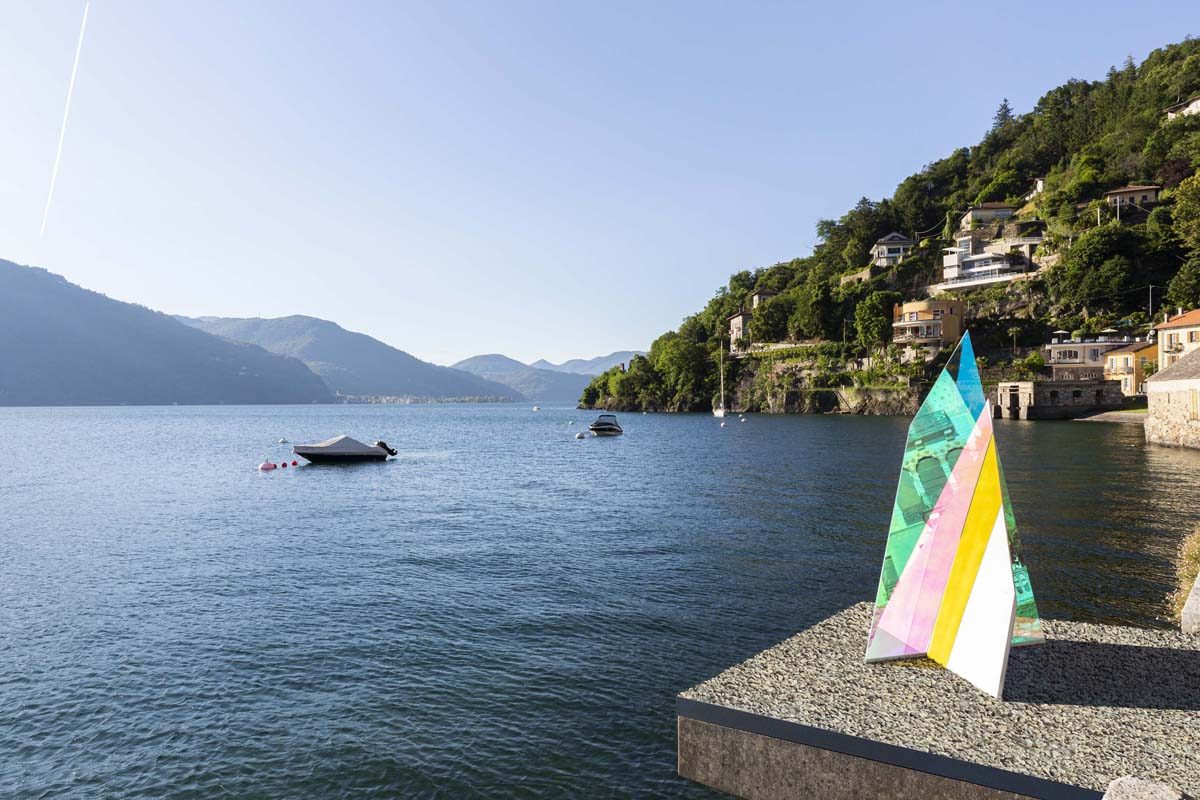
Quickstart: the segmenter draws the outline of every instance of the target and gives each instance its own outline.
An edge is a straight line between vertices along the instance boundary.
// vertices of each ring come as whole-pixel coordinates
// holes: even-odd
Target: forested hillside
[[[695,411],[709,408],[716,390],[716,352],[729,348],[728,320],[756,287],[779,293],[756,309],[749,328],[755,342],[827,341],[818,357],[831,364],[887,348],[893,302],[925,296],[925,287],[940,280],[942,250],[967,207],[1000,200],[1019,206],[1018,219],[1042,221],[1047,233],[1041,251],[1046,267],[1030,280],[963,293],[979,350],[999,349],[1015,335],[1019,344],[1037,344],[1052,330],[1095,332],[1114,325],[1133,333],[1148,328],[1150,291],[1156,306],[1200,306],[1200,114],[1169,119],[1163,109],[1200,93],[1200,41],[1190,39],[1152,52],[1140,66],[1129,59],[1101,80],[1071,80],[1047,92],[1029,113],[1016,114],[1004,100],[979,144],[959,149],[903,180],[889,199],[863,199],[839,218],[817,221],[818,244],[810,256],[733,274],[706,307],[654,341],[647,357],[633,359],[627,372],[611,370],[597,377],[583,394],[584,405]],[[840,286],[839,278],[866,266],[872,244],[893,230],[920,241],[914,251],[898,265],[863,282]],[[1129,183],[1162,185],[1161,201],[1148,212],[1118,220],[1102,199],[1103,192]],[[1038,178],[1044,178],[1044,191],[1027,200]],[[730,378],[742,367],[734,363]]]

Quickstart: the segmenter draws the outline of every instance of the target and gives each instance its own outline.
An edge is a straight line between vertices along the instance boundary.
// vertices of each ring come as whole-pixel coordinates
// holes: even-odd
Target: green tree
[[[1200,250],[1200,172],[1181,182],[1175,192],[1175,203],[1173,215],[1176,234],[1181,238],[1187,248],[1193,250]]]
[[[859,344],[868,349],[886,345],[891,338],[894,305],[902,299],[900,293],[888,291],[874,291],[855,307],[855,327]]]
[[[1179,271],[1168,285],[1166,297],[1170,304],[1188,309],[1200,307],[1200,254],[1187,260]]]
[[[828,313],[831,301],[827,285],[822,282],[811,281],[796,289],[794,309],[787,321],[787,332],[792,339],[819,338],[828,336]]]
[[[749,324],[749,328],[752,341],[757,342],[776,342],[784,340],[788,335],[788,321],[795,308],[795,300],[793,295],[789,292],[768,299],[756,308]]]
[[[1014,120],[1014,114],[1008,100],[1004,97],[993,118],[991,132],[998,132]]]

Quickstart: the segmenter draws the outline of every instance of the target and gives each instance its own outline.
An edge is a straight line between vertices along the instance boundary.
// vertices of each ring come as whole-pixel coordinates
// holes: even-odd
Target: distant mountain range
[[[222,339],[183,324],[165,314],[89,291],[45,270],[0,260],[0,405],[231,404],[332,402],[333,396],[326,384],[300,361],[271,353],[263,348]]]
[[[592,376],[615,364],[627,362],[635,351],[621,351],[593,359],[574,359],[557,366],[543,360],[531,366],[498,354],[475,356],[450,367],[431,364],[365,334],[349,331],[330,321],[302,315],[274,318],[174,317],[81,288],[48,271],[0,260],[0,405],[235,404],[280,404],[383,400],[446,400],[577,402]]]
[[[560,364],[553,364],[543,359],[533,362],[530,366],[537,369],[580,374],[591,376],[598,375],[608,369],[619,364],[627,364],[633,355],[645,355],[644,351],[616,351],[607,355],[589,359],[572,359]]]
[[[530,400],[552,403],[577,403],[591,378],[589,375],[537,368],[499,354],[473,356],[453,365],[455,369],[464,370],[484,378],[510,386]]]
[[[257,345],[273,353],[298,358],[324,380],[331,389],[340,395],[413,398],[417,399],[498,400],[522,401],[526,399],[523,393],[509,386],[463,370],[431,364],[364,334],[349,331],[330,321],[299,315],[272,319],[204,317],[198,318],[178,317],[181,322],[210,334]]]

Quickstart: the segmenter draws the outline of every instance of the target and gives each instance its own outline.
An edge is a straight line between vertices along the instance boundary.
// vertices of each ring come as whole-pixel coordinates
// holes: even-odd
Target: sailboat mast
[[[721,408],[724,408],[725,393],[724,386],[723,355],[724,348],[722,344],[719,353],[719,362],[720,384],[720,402]]]

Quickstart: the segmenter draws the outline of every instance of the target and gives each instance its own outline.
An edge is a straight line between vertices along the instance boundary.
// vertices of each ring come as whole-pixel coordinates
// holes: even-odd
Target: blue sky
[[[58,178],[45,235],[38,237],[84,2],[0,2],[0,258],[38,265],[116,298],[186,315],[273,316],[301,313],[328,318],[441,364],[486,352],[558,360],[644,346],[702,306],[731,273],[809,253],[817,219],[839,215],[861,196],[882,197],[921,165],[978,140],[1003,96],[1024,113],[1042,92],[1071,78],[1100,79],[1109,66],[1200,31],[1194,3],[1065,2],[1009,2],[976,14],[960,3],[717,3],[677,2],[193,3],[93,0]]]

